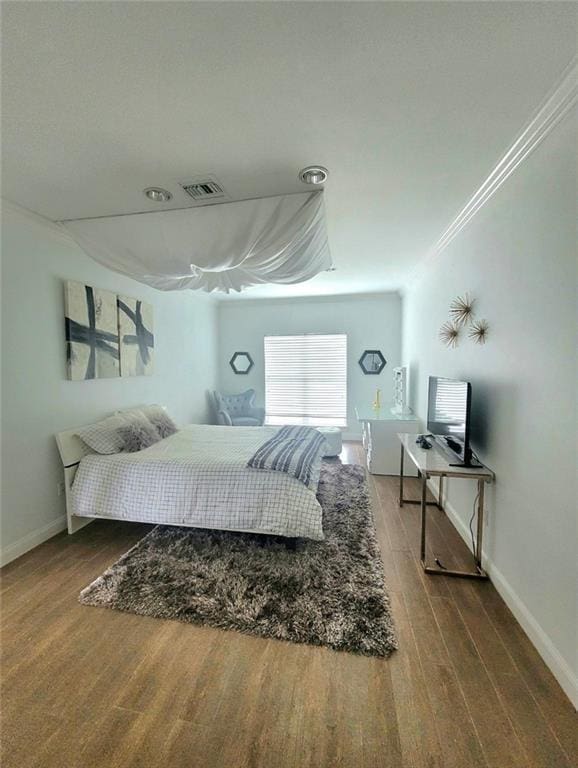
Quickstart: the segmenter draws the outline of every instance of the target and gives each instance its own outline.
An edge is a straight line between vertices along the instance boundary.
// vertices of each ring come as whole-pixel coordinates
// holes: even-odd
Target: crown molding
[[[277,306],[284,303],[294,305],[298,303],[328,303],[344,301],[364,301],[374,299],[382,299],[386,297],[396,299],[401,298],[401,292],[397,289],[351,293],[315,294],[298,296],[292,295],[266,296],[259,297],[251,296],[247,293],[233,296],[222,294],[215,297],[220,309],[233,309],[245,308],[249,305],[256,305],[261,306],[268,304]]]
[[[441,253],[456,236],[484,206],[519,166],[538,146],[578,101],[578,63],[575,57],[566,68],[557,84],[541,105],[532,119],[497,164],[487,178],[454,219],[431,249],[427,253],[411,276],[410,281],[416,278],[423,268],[432,258]]]
[[[62,225],[28,209],[4,197],[0,197],[0,211],[10,211],[24,218],[29,222],[42,228],[50,230],[52,234],[56,235],[69,243],[75,242]]]

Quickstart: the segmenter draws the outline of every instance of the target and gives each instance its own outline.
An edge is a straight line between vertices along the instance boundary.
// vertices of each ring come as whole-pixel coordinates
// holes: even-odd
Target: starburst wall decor
[[[455,324],[459,326],[463,326],[472,321],[473,315],[473,310],[475,299],[472,299],[468,293],[463,296],[459,296],[451,302],[450,309],[450,315]]]
[[[460,332],[458,327],[453,322],[449,321],[444,323],[440,329],[439,334],[441,341],[451,348],[455,348],[458,343]]]
[[[461,337],[461,329],[469,324],[468,337],[477,344],[482,345],[486,343],[489,330],[489,325],[487,320],[483,319],[474,319],[474,305],[476,301],[468,292],[463,295],[457,297],[451,302],[449,311],[450,319],[441,326],[439,333],[440,340],[449,348],[456,348]]]
[[[484,319],[472,321],[468,334],[469,338],[479,344],[485,344],[487,339],[489,328],[488,322]]]

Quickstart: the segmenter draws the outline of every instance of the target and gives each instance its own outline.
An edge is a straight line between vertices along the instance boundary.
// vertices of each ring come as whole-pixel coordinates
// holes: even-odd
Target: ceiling
[[[245,297],[347,293],[398,289],[510,145],[575,54],[577,6],[569,2],[408,2],[404,3],[288,2],[3,2],[2,7],[2,193],[4,197],[51,220],[91,217],[192,205],[177,182],[207,174],[215,175],[233,199],[304,191],[297,177],[301,167],[317,162],[331,169],[326,191],[329,239],[336,270],[294,287],[264,286],[248,290]],[[175,193],[172,202],[160,206],[143,198],[143,188],[162,186]]]

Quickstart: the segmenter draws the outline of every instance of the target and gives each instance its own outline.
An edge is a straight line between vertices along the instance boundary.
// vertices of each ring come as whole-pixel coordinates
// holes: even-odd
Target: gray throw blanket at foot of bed
[[[287,426],[280,429],[278,433],[262,444],[248,462],[248,466],[255,469],[275,470],[291,475],[302,482],[309,488],[316,490],[318,482],[322,458],[328,447],[324,436],[317,430],[311,427],[299,426]]]

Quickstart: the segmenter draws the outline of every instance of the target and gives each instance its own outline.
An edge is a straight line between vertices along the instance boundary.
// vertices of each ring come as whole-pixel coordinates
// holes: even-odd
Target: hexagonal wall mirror
[[[372,374],[377,375],[381,373],[387,362],[380,350],[365,350],[359,360],[359,364],[365,374]]]
[[[230,366],[236,374],[248,374],[253,367],[254,363],[249,353],[236,351],[229,362]]]

